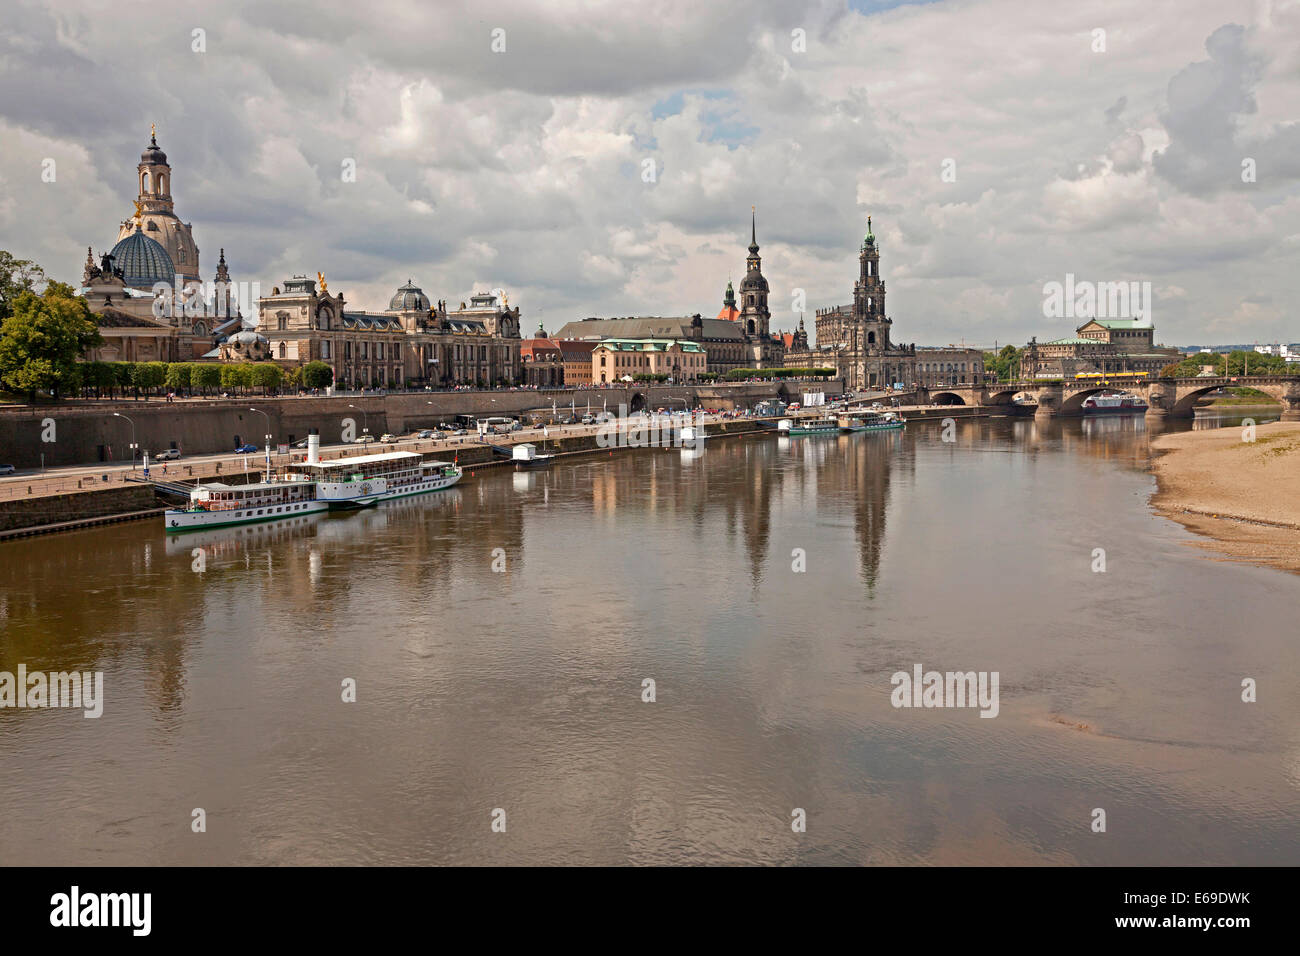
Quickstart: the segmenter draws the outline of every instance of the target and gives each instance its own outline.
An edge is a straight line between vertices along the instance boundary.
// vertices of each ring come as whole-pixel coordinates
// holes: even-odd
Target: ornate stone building
[[[916,381],[916,346],[895,345],[891,340],[892,320],[886,313],[886,288],[879,272],[879,251],[868,216],[868,229],[859,254],[860,274],[854,286],[853,304],[817,310],[815,324],[816,347],[806,351],[787,352],[784,357],[785,367],[833,366],[848,388],[869,388],[901,383],[908,385]]]
[[[983,358],[984,354],[982,349],[959,346],[937,347],[916,346],[915,351],[915,383],[927,387],[962,384],[982,384],[985,380]]]
[[[172,172],[165,153],[158,147],[154,133],[137,166],[137,196],[134,215],[120,224],[117,242],[108,253],[100,253],[98,265],[89,247],[79,293],[94,314],[106,343],[85,358],[106,361],[191,361],[205,357],[218,358],[222,341],[242,327],[238,308],[230,292],[231,283],[223,248],[210,289],[203,291],[199,279],[199,251],[192,238],[191,225],[177,219],[171,194]]]
[[[1106,372],[1140,372],[1155,376],[1167,365],[1179,361],[1183,355],[1178,348],[1154,345],[1154,327],[1142,320],[1108,319],[1090,319],[1078,327],[1074,336],[1041,343],[1031,340],[1022,359],[1022,375],[1027,378],[1059,377],[1068,378],[1081,373]]]
[[[413,385],[449,386],[458,384],[491,385],[516,382],[519,374],[519,308],[511,309],[492,292],[474,295],[469,306],[450,313],[444,300],[434,304],[410,281],[395,292],[386,311],[379,313],[346,310],[343,294],[332,295],[319,272],[320,288],[307,276],[294,276],[258,301],[259,332],[267,338],[272,359],[289,367],[320,360],[333,368],[335,382],[342,388]]]
[[[547,387],[560,386],[565,383],[565,364],[560,343],[548,337],[544,328],[540,326],[533,338],[520,340],[520,356],[523,384],[536,387]]]
[[[591,382],[598,384],[612,383],[642,375],[665,375],[673,383],[688,383],[697,381],[699,376],[708,370],[706,351],[694,341],[663,339],[606,339],[596,345],[591,354]]]

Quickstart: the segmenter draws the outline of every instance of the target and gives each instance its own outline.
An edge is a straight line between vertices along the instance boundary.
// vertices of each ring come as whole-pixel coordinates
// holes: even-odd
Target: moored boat
[[[1124,392],[1097,393],[1084,400],[1081,407],[1084,414],[1118,414],[1144,412],[1148,409],[1148,404],[1139,396]]]
[[[905,419],[900,415],[894,412],[870,413],[858,415],[848,415],[840,416],[838,422],[842,431],[855,433],[860,432],[889,431],[901,429],[905,426]]]
[[[797,436],[838,435],[840,431],[839,422],[833,418],[818,418],[814,419],[782,419],[777,424],[776,429],[780,435]]]
[[[163,520],[168,533],[271,520],[329,510],[353,510],[372,506],[380,501],[433,492],[455,485],[464,473],[456,464],[439,461],[426,462],[418,452],[398,452],[346,457],[325,461],[319,458],[319,434],[309,434],[306,460],[295,464],[278,479],[268,474],[268,481],[245,485],[205,483],[194,486],[187,508],[167,510]]]
[[[521,443],[505,448],[498,446],[493,446],[494,453],[500,456],[508,458],[514,463],[516,470],[524,470],[548,467],[555,458],[555,454],[539,454],[534,443]]]

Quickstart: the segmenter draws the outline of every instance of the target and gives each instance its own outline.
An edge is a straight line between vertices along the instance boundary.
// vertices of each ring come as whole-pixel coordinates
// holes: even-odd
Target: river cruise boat
[[[839,421],[833,418],[817,418],[815,419],[783,419],[778,422],[776,428],[779,435],[787,436],[839,435],[840,431]]]
[[[240,485],[207,482],[193,487],[187,508],[168,510],[163,517],[167,532],[178,532],[266,521],[330,510],[352,510],[368,507],[381,501],[438,491],[456,484],[464,473],[456,464],[440,461],[425,461],[418,452],[397,452],[358,456],[322,461],[319,456],[319,435],[310,434],[306,459],[291,466],[279,479],[269,474],[264,482]]]
[[[317,500],[315,482],[308,480],[275,480],[253,484],[235,485],[213,482],[197,485],[191,492],[189,504],[183,509],[168,509],[164,516],[166,532],[180,532],[275,520],[297,515],[303,515],[329,510],[328,502]]]
[[[380,501],[437,491],[455,484],[463,474],[456,465],[445,462],[425,462],[421,454],[414,452],[392,452],[322,461],[307,461],[296,464],[286,477],[296,480],[308,479],[315,483],[317,500],[323,501],[332,510],[352,510],[368,507]]]
[[[1088,397],[1082,404],[1083,414],[1120,414],[1145,412],[1148,408],[1147,404],[1141,397],[1128,393],[1116,392],[1114,393],[1101,393]]]
[[[905,425],[905,419],[893,412],[878,413],[871,413],[860,415],[847,415],[839,417],[839,423],[842,431],[854,433],[859,432],[891,431],[902,429]]]

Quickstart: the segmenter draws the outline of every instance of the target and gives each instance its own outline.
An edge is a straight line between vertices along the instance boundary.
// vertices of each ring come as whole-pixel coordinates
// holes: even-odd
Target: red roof
[[[521,340],[520,349],[521,356],[531,361],[559,360],[561,351],[560,342],[547,338],[532,338]]]
[[[785,348],[788,350],[793,349],[794,343],[794,333],[781,333],[780,336]]]
[[[735,321],[739,319],[740,311],[733,307],[724,306],[715,318],[724,320]]]

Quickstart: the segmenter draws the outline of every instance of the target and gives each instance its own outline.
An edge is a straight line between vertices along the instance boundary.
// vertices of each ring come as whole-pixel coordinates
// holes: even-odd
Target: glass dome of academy
[[[122,271],[122,278],[126,286],[141,290],[150,290],[159,282],[171,286],[174,282],[176,271],[170,256],[165,248],[157,241],[144,234],[138,222],[136,230],[125,238],[121,239],[111,250],[114,266]]]

